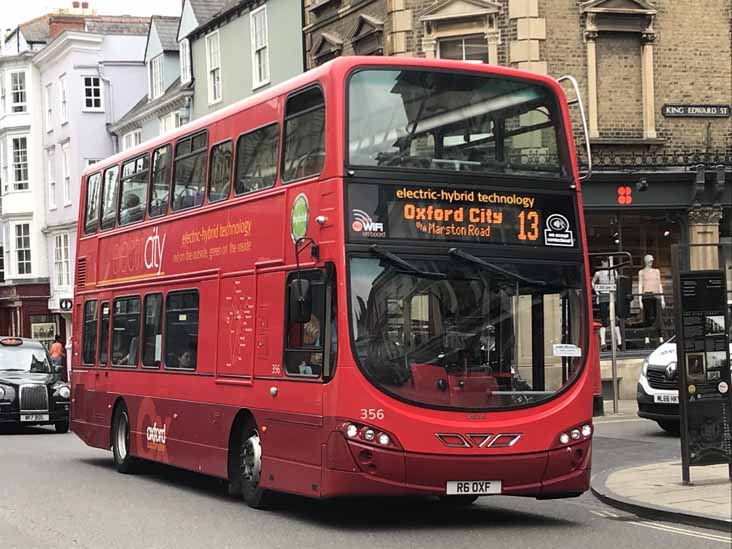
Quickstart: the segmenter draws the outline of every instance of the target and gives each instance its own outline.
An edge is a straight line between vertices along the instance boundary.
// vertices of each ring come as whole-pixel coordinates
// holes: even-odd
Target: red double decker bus
[[[578,171],[566,97],[556,80],[507,68],[437,60],[347,57],[333,62],[88,168],[83,176],[75,280],[72,429],[89,445],[112,450],[117,469],[128,473],[138,459],[152,460],[227,479],[231,491],[255,507],[265,506],[276,491],[325,498],[347,495],[433,495],[454,503],[467,503],[482,495],[503,494],[550,498],[576,496],[588,489],[592,430],[592,389],[587,357],[592,354],[588,268]]]

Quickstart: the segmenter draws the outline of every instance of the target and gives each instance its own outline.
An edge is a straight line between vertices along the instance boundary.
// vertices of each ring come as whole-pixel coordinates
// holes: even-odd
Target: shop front
[[[717,170],[692,168],[675,171],[599,171],[582,187],[588,243],[591,260],[592,279],[595,283],[612,282],[616,274],[607,271],[604,254],[622,252],[630,253],[630,263],[617,271],[617,275],[630,278],[632,282],[632,300],[628,319],[617,318],[615,338],[617,355],[627,371],[627,379],[621,383],[621,398],[634,389],[642,359],[675,334],[672,245],[678,244],[731,242],[732,190]],[[696,268],[724,268],[728,274],[728,283],[732,282],[732,254],[718,254],[717,249],[710,247],[682,255],[682,266]],[[595,320],[603,325],[601,333],[603,379],[607,377],[612,339],[607,295],[595,291],[593,298]]]

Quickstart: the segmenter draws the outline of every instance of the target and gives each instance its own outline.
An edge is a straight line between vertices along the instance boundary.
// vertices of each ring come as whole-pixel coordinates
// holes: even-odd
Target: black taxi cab
[[[69,430],[70,385],[62,380],[63,366],[53,366],[47,351],[41,343],[32,340],[14,337],[0,337],[0,426],[11,424],[30,425],[54,425],[57,432],[64,433]]]

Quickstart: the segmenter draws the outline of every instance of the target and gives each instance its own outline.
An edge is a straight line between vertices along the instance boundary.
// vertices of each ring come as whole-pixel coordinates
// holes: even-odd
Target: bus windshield
[[[396,70],[373,70],[361,70],[351,77],[349,87],[349,161],[352,166],[438,170],[507,174],[512,173],[561,177],[570,174],[558,134],[560,127],[557,103],[549,88],[526,81],[452,71]]]
[[[366,377],[380,389],[398,398],[429,407],[469,410],[503,409],[534,404],[550,398],[565,387],[576,377],[587,351],[583,347],[585,315],[582,269],[578,263],[485,261],[472,256],[433,260],[400,257],[401,261],[390,260],[394,253],[378,257],[352,257],[350,261],[351,326],[356,358]]]

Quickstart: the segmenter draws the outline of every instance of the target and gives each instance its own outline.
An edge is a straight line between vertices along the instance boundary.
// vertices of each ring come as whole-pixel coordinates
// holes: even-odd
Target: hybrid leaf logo
[[[351,227],[354,232],[359,233],[364,237],[372,237],[381,238],[386,237],[383,223],[374,221],[369,214],[362,210],[358,209],[352,209],[352,216],[353,219]]]

